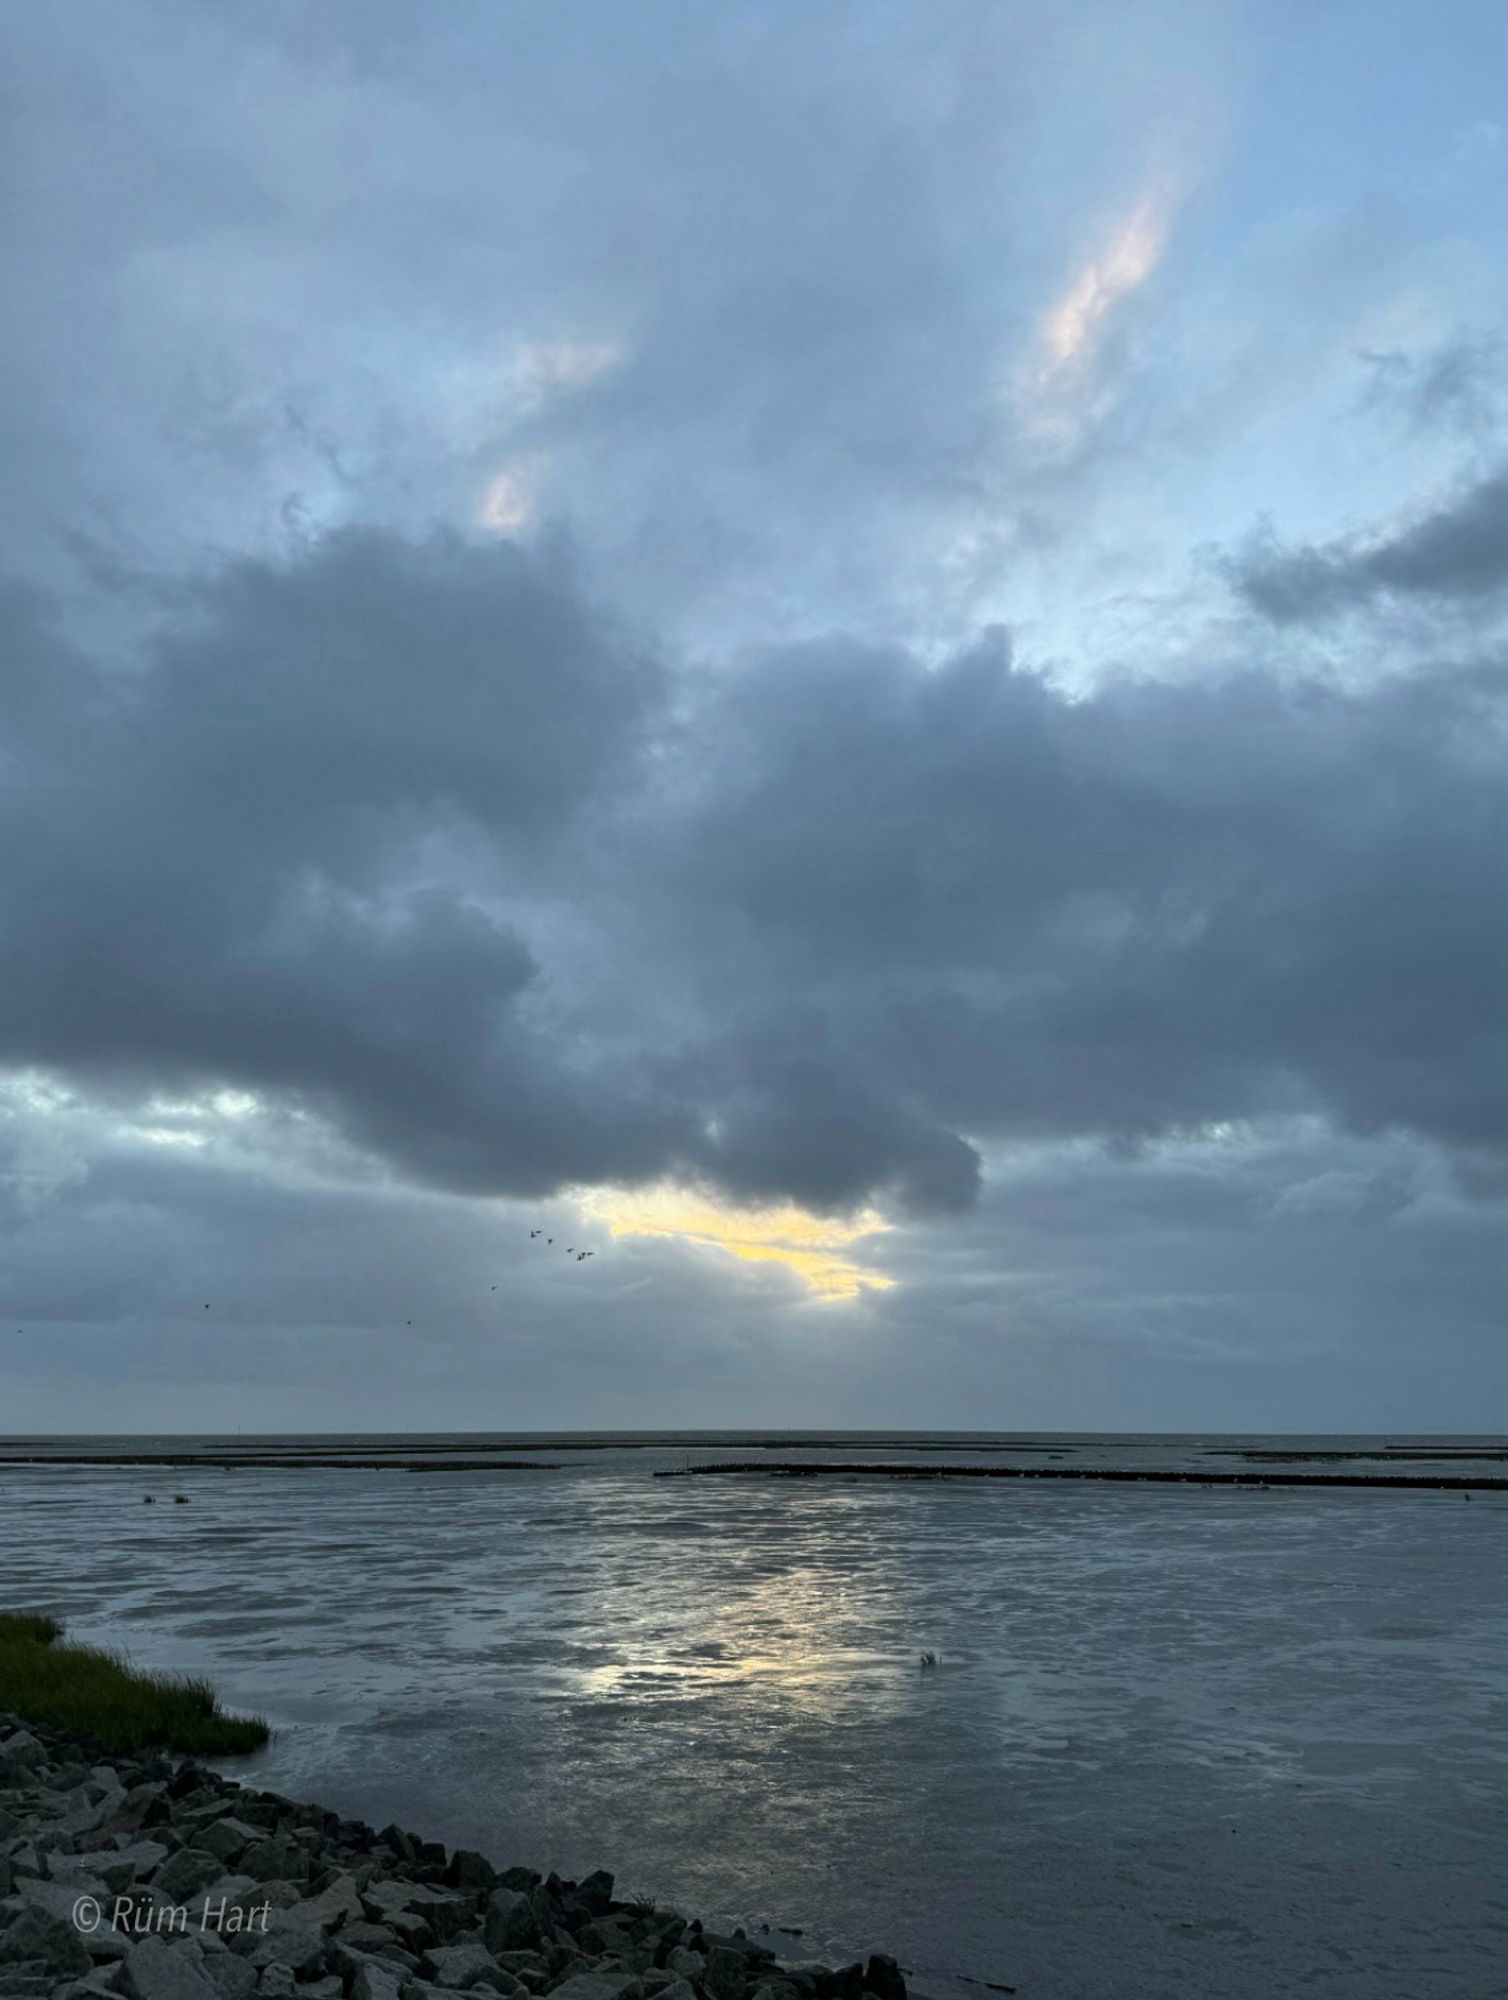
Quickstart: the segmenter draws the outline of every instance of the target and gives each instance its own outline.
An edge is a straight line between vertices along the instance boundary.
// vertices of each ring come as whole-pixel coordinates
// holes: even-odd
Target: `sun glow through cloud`
[[[1165,193],[1146,193],[1119,223],[1104,248],[1080,268],[1044,322],[1043,339],[1052,367],[1060,372],[1092,360],[1103,339],[1109,317],[1119,301],[1144,283],[1160,260],[1170,221],[1171,205]]]
[[[891,1225],[870,1208],[847,1220],[818,1216],[789,1203],[761,1208],[723,1205],[702,1194],[669,1185],[628,1192],[590,1192],[581,1197],[583,1208],[607,1225],[614,1236],[664,1237],[717,1249],[746,1262],[781,1264],[801,1277],[817,1297],[831,1301],[854,1298],[867,1289],[890,1290],[896,1281],[840,1254],[863,1238],[889,1230]]]
[[[1039,324],[1034,354],[1016,378],[1013,398],[1025,430],[1048,448],[1061,451],[1071,448],[1115,400],[1096,369],[1119,307],[1149,280],[1163,257],[1177,203],[1177,188],[1165,176],[1151,183],[1128,209],[1120,214],[1098,249],[1078,266]]]

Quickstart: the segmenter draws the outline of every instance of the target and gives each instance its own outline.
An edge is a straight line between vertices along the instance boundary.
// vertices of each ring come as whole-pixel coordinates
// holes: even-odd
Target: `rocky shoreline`
[[[906,1983],[894,1960],[881,1954],[842,1968],[786,1963],[740,1930],[723,1935],[645,1901],[618,1901],[606,1871],[572,1882],[525,1867],[497,1868],[479,1853],[448,1849],[391,1825],[384,1830],[241,1784],[187,1758],[104,1754],[89,1740],[0,1715],[0,1997],[10,2000],[422,2000],[462,1992],[560,2000],[906,2000]]]

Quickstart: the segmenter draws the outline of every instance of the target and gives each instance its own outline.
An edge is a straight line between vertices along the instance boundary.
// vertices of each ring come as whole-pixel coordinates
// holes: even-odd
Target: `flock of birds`
[[[582,1261],[595,1255],[595,1251],[589,1250],[578,1250],[571,1246],[566,1246],[565,1254],[577,1261]],[[532,1242],[543,1234],[542,1228],[530,1229],[529,1235]],[[546,1247],[552,1247],[554,1243],[554,1237],[545,1237]]]
[[[574,1246],[565,1246],[564,1255],[577,1262],[584,1261],[598,1254],[592,1249],[578,1249]],[[529,1230],[529,1240],[532,1242],[544,1237],[544,1247],[554,1247],[555,1239],[551,1236],[544,1236],[544,1230],[540,1227]],[[489,1287],[491,1292],[497,1292],[498,1286],[494,1284]],[[414,1324],[411,1319],[405,1323],[411,1328]]]
[[[566,1246],[565,1254],[577,1262],[584,1261],[596,1255],[595,1250],[577,1249],[573,1246]],[[529,1236],[531,1242],[539,1238],[544,1234],[542,1228],[530,1229]],[[545,1238],[545,1247],[553,1247],[555,1239],[549,1236]],[[211,1302],[205,1302],[203,1308],[205,1312],[211,1310]],[[494,1284],[489,1288],[493,1293],[499,1288]],[[411,1328],[414,1324],[413,1320],[409,1320],[405,1323]],[[17,1334],[23,1333],[25,1329],[17,1328]]]

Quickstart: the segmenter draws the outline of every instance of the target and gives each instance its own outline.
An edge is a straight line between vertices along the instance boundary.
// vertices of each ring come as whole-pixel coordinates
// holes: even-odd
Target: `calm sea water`
[[[1311,1992],[1344,2000],[1496,2000],[1508,1987],[1505,1778],[1508,1755],[1508,1508],[1502,1495],[973,1482],[652,1480],[655,1467],[752,1452],[749,1436],[546,1440],[553,1470],[507,1472],[0,1469],[0,1601],[57,1611],[76,1635],[125,1647],[140,1665],[199,1671],[278,1727],[268,1751],[228,1767],[275,1789],[567,1874],[608,1865],[625,1893],[646,1893],[704,1917],[801,1929],[793,1956],[894,1950],[924,1993],[981,2000],[980,1979],[1048,2000],[1255,2000]],[[1242,1467],[1214,1451],[1382,1448],[1383,1439],[950,1438],[840,1440],[882,1458]],[[470,1453],[483,1439],[340,1439],[304,1443]]]

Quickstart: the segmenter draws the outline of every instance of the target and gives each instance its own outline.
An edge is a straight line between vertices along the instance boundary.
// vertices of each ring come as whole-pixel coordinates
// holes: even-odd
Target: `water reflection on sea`
[[[571,1874],[604,1862],[625,1885],[708,1917],[798,1925],[812,1954],[893,1948],[926,1993],[968,1995],[965,1974],[1047,1996],[1328,1994],[1439,2000],[1493,1990],[1508,1933],[1495,1815],[1501,1796],[1508,1710],[1503,1496],[1356,1490],[1326,1492],[1015,1482],[652,1480],[651,1469],[751,1447],[734,1438],[549,1445],[550,1471],[467,1473],[237,1468],[0,1470],[8,1526],[0,1598],[63,1613],[75,1634],[125,1645],[140,1664],[196,1670],[279,1725],[271,1749],[242,1768],[259,1783]],[[968,1461],[1116,1463],[1241,1467],[1206,1450],[1357,1448],[1356,1441],[1062,1439],[962,1441]],[[873,1457],[936,1456],[939,1439],[865,1442]],[[416,1439],[335,1443],[416,1455]],[[142,1507],[176,1489],[190,1505]]]

